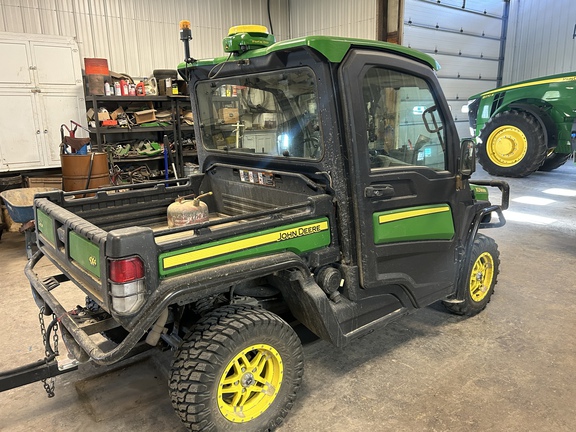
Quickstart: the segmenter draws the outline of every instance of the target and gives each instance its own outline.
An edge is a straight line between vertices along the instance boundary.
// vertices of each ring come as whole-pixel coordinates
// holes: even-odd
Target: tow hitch
[[[78,362],[74,360],[60,363],[57,361],[58,351],[58,320],[53,314],[53,319],[46,328],[44,324],[44,309],[42,308],[39,313],[39,319],[46,355],[44,359],[6,371],[0,373],[0,392],[8,390],[35,382],[42,381],[49,398],[54,397],[54,382],[53,378],[59,375],[77,370],[78,368]],[[54,347],[50,344],[52,340]]]

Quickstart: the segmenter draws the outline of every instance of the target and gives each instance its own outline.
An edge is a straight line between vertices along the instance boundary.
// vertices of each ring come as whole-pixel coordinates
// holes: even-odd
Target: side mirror
[[[459,173],[464,177],[469,177],[475,172],[476,164],[476,153],[475,144],[474,140],[470,139],[463,139],[461,142],[461,148],[459,164]]]

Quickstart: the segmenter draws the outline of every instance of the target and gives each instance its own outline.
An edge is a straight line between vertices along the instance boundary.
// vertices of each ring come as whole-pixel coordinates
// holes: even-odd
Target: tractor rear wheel
[[[545,161],[547,149],[545,141],[543,128],[533,116],[525,112],[514,110],[497,114],[485,124],[480,133],[481,142],[478,147],[478,156],[479,162],[488,173],[495,176],[522,177],[528,176],[538,169]]]
[[[170,391],[173,407],[185,425],[191,430],[222,431],[273,431],[282,421],[292,406],[302,379],[303,369],[303,355],[300,340],[292,328],[278,316],[268,311],[244,306],[225,306],[208,313],[197,324],[194,332],[176,353],[172,366],[169,382]]]

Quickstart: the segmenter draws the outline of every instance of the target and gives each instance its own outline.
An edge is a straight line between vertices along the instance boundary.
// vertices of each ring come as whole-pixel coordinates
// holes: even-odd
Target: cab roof
[[[303,47],[309,47],[321,53],[329,61],[335,63],[340,63],[352,46],[376,49],[391,52],[425,63],[435,70],[439,70],[440,66],[434,58],[422,52],[396,44],[373,40],[363,39],[323,36],[307,36],[299,38],[277,42],[267,47],[247,51],[239,55],[234,56],[234,60],[245,59],[265,56],[278,51],[288,51]],[[178,69],[184,69],[191,66],[207,66],[222,63],[228,59],[229,55],[219,57],[210,59],[197,60],[190,64],[183,63],[179,64]]]

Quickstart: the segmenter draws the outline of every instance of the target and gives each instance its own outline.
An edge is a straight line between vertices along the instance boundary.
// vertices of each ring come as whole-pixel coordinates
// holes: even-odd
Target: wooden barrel
[[[63,191],[74,191],[86,189],[91,189],[110,185],[107,154],[95,152],[84,155],[78,154],[61,154],[61,162],[63,186]],[[93,167],[90,169],[91,163]]]

